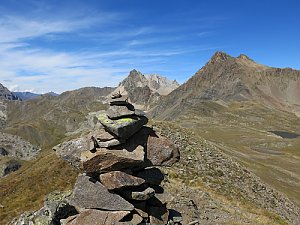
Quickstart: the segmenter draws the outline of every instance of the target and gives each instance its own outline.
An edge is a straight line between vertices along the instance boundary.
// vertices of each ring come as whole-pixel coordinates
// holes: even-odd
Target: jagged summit
[[[143,108],[145,109],[151,104],[157,101],[160,96],[168,94],[180,85],[174,80],[170,80],[165,77],[155,74],[144,75],[139,70],[133,69],[125,79],[121,82],[117,88],[116,93],[118,91],[124,95],[128,96],[130,102],[140,106],[139,108]]]
[[[231,58],[234,58],[232,57],[226,53],[222,51],[217,51],[212,57],[210,60],[210,62],[218,62],[227,60]]]
[[[217,51],[211,58],[209,61],[209,63],[223,62],[228,61],[236,61],[242,60],[246,62],[249,62],[256,63],[255,61],[246,55],[245,54],[241,54],[237,57],[234,57],[222,51]]]

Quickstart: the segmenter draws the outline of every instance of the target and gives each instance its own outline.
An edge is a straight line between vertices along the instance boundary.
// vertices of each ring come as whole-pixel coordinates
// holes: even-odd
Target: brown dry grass
[[[25,211],[29,211],[39,209],[43,204],[45,195],[55,190],[67,190],[72,189],[78,172],[57,157],[54,152],[49,150],[41,153],[41,155],[35,160],[31,162],[26,162],[19,170],[0,180],[0,202],[4,207],[0,209],[0,224],[3,225],[12,220],[12,219]]]

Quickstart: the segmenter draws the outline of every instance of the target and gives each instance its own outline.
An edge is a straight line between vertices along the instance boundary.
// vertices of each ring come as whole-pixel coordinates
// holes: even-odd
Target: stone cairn
[[[92,225],[103,224],[158,224],[156,225],[174,224],[170,218],[166,204],[161,201],[158,196],[162,194],[164,190],[160,185],[164,178],[163,173],[155,166],[170,166],[179,160],[179,152],[177,147],[168,139],[159,135],[152,128],[145,126],[149,120],[142,111],[138,110],[131,104],[119,93],[111,96],[108,110],[104,113],[99,115],[100,126],[88,134],[79,138],[58,145],[54,149],[58,155],[82,171],[78,177],[72,193],[68,200],[68,204],[76,209],[78,213],[72,216],[60,220],[61,224],[73,225],[78,224]]]

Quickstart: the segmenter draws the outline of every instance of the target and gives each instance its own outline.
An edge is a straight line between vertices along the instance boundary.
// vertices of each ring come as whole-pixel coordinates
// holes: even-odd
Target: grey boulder
[[[131,191],[127,190],[122,192],[122,193],[126,199],[133,200],[141,201],[145,201],[155,196],[155,190],[152,188],[149,187],[142,191]]]
[[[94,209],[90,209],[80,213],[79,215],[72,217],[66,219],[61,221],[61,224],[68,225],[100,225],[117,224],[126,216],[131,212],[127,211],[103,211]]]
[[[128,103],[127,105],[119,105],[121,106],[114,105],[110,106],[106,112],[106,115],[111,119],[116,119],[127,116],[131,116],[135,114],[134,106]]]
[[[79,175],[76,182],[72,195],[70,199],[70,204],[80,211],[83,209],[97,209],[113,211],[131,211],[135,208],[131,204],[117,194],[111,193],[108,191],[106,187],[96,180],[85,175]]]
[[[73,139],[69,141],[64,142],[54,147],[53,148],[53,149],[59,157],[71,164],[73,166],[77,168],[79,168],[80,162],[80,156],[81,152],[95,148],[94,147],[87,135],[79,138]]]

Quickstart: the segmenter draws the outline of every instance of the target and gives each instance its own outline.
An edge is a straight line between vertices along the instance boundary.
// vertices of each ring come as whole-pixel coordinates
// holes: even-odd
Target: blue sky
[[[300,2],[296,0],[225,1],[221,0],[210,1],[190,0],[105,0],[64,1],[16,0],[1,0],[0,7],[0,82],[12,90],[37,92],[42,93],[50,91],[61,92],[87,86],[115,86],[128,75],[129,71],[134,68],[146,74],[156,73],[183,83],[205,64],[216,50],[224,51],[233,56],[238,56],[241,52],[260,63],[276,67],[288,67],[300,69],[300,62],[299,58],[300,50]]]

